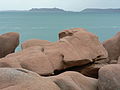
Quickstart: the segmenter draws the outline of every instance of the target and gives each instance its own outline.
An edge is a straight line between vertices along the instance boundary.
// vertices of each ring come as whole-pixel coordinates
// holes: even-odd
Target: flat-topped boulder
[[[0,58],[4,57],[9,54],[14,52],[19,43],[19,34],[15,32],[11,32],[7,33],[0,35]]]
[[[120,55],[120,32],[118,32],[114,37],[110,38],[110,39],[103,42],[103,45],[108,52],[108,56],[111,62],[111,60],[118,60],[118,58]]]

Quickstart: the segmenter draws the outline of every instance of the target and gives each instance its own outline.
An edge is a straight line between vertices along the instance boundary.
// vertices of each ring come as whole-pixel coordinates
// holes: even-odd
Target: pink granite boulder
[[[0,35],[0,58],[4,57],[9,54],[14,52],[19,43],[19,34],[15,32],[11,32],[7,33]]]
[[[103,45],[108,52],[108,56],[110,60],[111,63],[113,61],[111,60],[116,60],[116,64],[118,59],[118,58],[120,55],[120,32],[118,32],[114,37],[110,38],[110,39],[103,42]]]

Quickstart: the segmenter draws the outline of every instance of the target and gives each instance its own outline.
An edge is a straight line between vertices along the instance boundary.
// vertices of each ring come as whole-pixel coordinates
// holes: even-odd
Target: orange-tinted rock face
[[[19,43],[19,34],[14,32],[9,32],[11,33],[8,33],[0,35],[0,58],[1,58],[9,54],[14,52]]]

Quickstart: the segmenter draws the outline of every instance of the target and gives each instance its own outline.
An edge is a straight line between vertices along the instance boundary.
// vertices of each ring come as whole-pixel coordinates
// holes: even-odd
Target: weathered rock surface
[[[83,66],[74,66],[74,67],[68,68],[67,69],[60,72],[58,72],[58,74],[65,71],[76,71],[82,73],[84,75],[89,77],[92,77],[92,78],[98,78],[98,72],[100,68],[104,67],[105,65],[108,65],[108,63],[107,64],[108,60],[104,60],[103,58],[102,60],[99,61],[96,61],[94,63],[90,63],[91,64],[83,65]],[[107,62],[106,62],[107,61]],[[57,73],[57,72],[56,73]]]
[[[102,67],[107,64],[109,60],[107,58],[107,51],[105,49],[100,43],[97,37],[98,36],[93,35],[93,34],[86,31],[87,30],[76,28],[78,29],[64,30],[63,32],[59,33],[59,37],[60,39],[58,43],[60,44],[53,45],[50,46],[52,47],[47,46],[46,48],[45,46],[45,51],[52,49],[50,48],[55,49],[54,46],[56,47],[58,46],[56,45],[59,45],[59,51],[62,52],[64,64],[65,64],[67,68],[77,66],[81,66],[70,70],[73,70],[78,71],[87,76],[93,77],[97,78],[98,76],[98,70]],[[86,65],[90,63],[91,63],[90,65]]]
[[[89,65],[85,67],[81,68],[75,71],[78,71],[84,75],[87,76],[95,78],[98,78],[98,73],[99,69],[108,64],[91,64],[93,65]]]
[[[78,28],[76,28],[74,29],[66,30],[62,31],[59,35],[59,37],[61,37],[58,43],[59,44],[55,46],[57,47],[58,45],[59,52],[60,50],[64,57],[63,59],[65,63],[66,64],[71,66],[80,65],[78,66],[83,65],[84,65],[89,63],[103,58],[107,58],[108,56],[107,57],[107,52],[103,46],[99,41],[97,36],[91,33],[86,31],[86,30]],[[63,33],[64,31],[64,38],[61,33]],[[53,44],[52,47],[54,47],[55,48]],[[47,47],[46,52],[48,49]]]
[[[52,65],[51,64],[51,63],[48,59],[46,55],[43,53],[42,53],[41,49],[42,51],[41,47],[37,46],[33,47],[28,48],[16,53],[10,54],[4,58],[3,57],[0,61],[0,67],[7,67],[18,68],[22,68],[33,71],[41,75],[47,75],[52,74],[54,70]]]
[[[117,64],[118,62],[118,60],[111,60],[110,59],[109,64]]]
[[[97,86],[98,82],[97,84],[97,79],[93,79],[93,78],[86,77],[83,75],[77,72],[76,72],[68,71],[70,72],[65,72],[61,74],[56,76],[50,77],[61,89],[62,90],[97,90]]]
[[[120,64],[120,57],[119,55],[117,62],[117,64]]]
[[[16,68],[0,68],[0,90],[97,90],[97,85],[98,81],[95,79],[83,76],[82,74],[75,72],[66,72],[57,76],[47,77],[42,77],[38,75],[38,74],[24,69]]]
[[[78,71],[84,75],[87,76],[95,78],[98,78],[98,73],[99,69],[105,66],[106,65],[108,65],[108,61],[110,60],[107,59],[101,59],[103,60],[96,61],[92,64],[84,65],[86,66],[81,67],[81,69],[76,70]]]
[[[14,32],[9,32],[11,33],[7,33],[0,35],[0,58],[4,57],[9,54],[14,52],[19,43],[19,34]]]
[[[120,65],[118,64],[114,64],[112,65],[113,64],[105,66],[99,70],[99,81],[98,79],[99,85],[98,83],[99,90],[120,90]]]
[[[91,33],[86,31],[86,30],[79,28],[73,28],[75,29],[65,30],[60,33],[59,34],[60,40],[54,43],[51,43],[47,41],[42,40],[38,41],[36,40],[32,40],[27,41],[22,44],[22,48],[24,48],[26,46],[35,46],[33,45],[38,46],[36,45],[43,47],[44,49],[45,54],[46,52],[54,50],[58,50],[62,55],[63,53],[64,58],[63,59],[66,64],[79,64],[83,65],[87,63],[92,62],[92,61],[104,58],[108,58],[107,53],[103,46],[99,41],[97,36]],[[40,44],[36,44],[37,42]],[[64,32],[64,36],[63,34]],[[33,42],[35,41],[35,43]]]
[[[21,47],[23,48],[21,49],[24,49],[35,46],[41,46],[46,45],[52,43],[46,40],[42,40],[34,39],[30,39],[32,40],[28,40],[24,42],[23,42]]]
[[[7,68],[0,68],[0,90],[61,90],[52,80],[48,79],[46,79],[33,72],[23,69],[17,68],[19,69]]]
[[[64,30],[59,33],[59,39],[63,38],[67,36],[74,36],[72,35],[80,30],[83,31],[85,31],[87,32],[87,30],[83,28],[75,28],[68,30]]]
[[[103,46],[99,41],[97,36],[83,29],[78,28],[74,28],[76,29],[65,30],[59,34],[60,40],[56,42],[52,43],[42,40],[31,40],[24,43],[23,43],[22,47],[24,48],[23,51],[18,52],[13,54],[11,54],[0,60],[0,67],[10,67],[17,68],[22,67],[22,68],[30,70],[36,72],[41,75],[50,75],[54,73],[54,71],[59,70],[64,70],[64,69],[76,66],[82,66],[91,63],[95,64],[94,63],[95,61],[99,61],[100,60],[105,59],[108,57],[108,53],[107,52]],[[92,70],[96,70],[95,69],[91,69],[91,71],[92,73]],[[63,34],[64,32],[64,36]]]
[[[118,60],[118,58],[120,55],[120,32],[118,32],[115,36],[110,39],[103,42],[103,45],[108,52],[108,56],[111,62],[112,59],[113,60]]]

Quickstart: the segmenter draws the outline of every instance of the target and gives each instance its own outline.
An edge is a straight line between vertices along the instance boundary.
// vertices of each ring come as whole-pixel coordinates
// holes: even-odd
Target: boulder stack
[[[55,42],[51,42],[44,40],[40,40],[36,39],[28,40],[22,43],[22,50],[17,52],[14,52],[16,47],[19,43],[19,34],[17,33],[8,33],[1,35],[0,36],[0,45],[1,43],[0,52],[0,90],[120,90],[120,42],[119,44],[120,38],[120,32],[118,33],[112,38],[101,43],[96,35],[93,34],[84,29],[80,28],[73,28],[75,29],[63,30],[63,31],[59,33],[59,40]]]
[[[4,67],[9,66],[7,67],[17,68],[21,67],[35,72],[41,75],[50,75],[54,74],[55,71],[59,71],[67,69],[78,66],[80,70],[77,71],[79,71],[85,75],[95,77],[97,77],[98,71],[99,69],[102,65],[97,66],[97,65],[94,66],[95,62],[103,60],[106,62],[107,56],[108,58],[108,54],[107,52],[103,46],[99,41],[97,36],[83,29],[79,28],[74,28],[76,29],[65,30],[59,33],[60,40],[57,41],[52,43],[47,41],[41,40],[30,40],[23,43],[22,46],[23,50],[19,52],[11,54],[0,60],[0,67]],[[86,70],[88,71],[89,67],[91,67],[90,72],[86,72]],[[92,72],[96,73],[96,74],[90,75],[88,75]],[[82,67],[85,66],[85,68]]]

